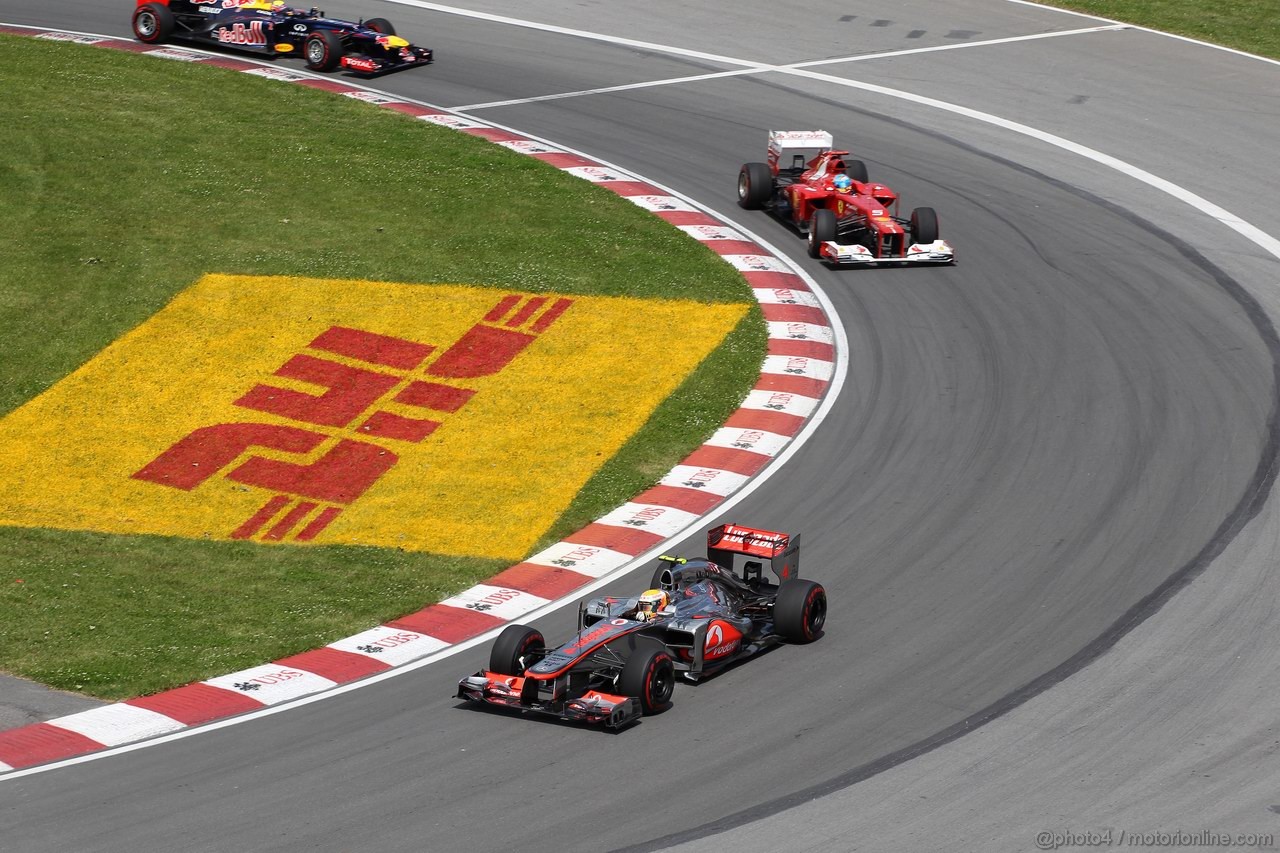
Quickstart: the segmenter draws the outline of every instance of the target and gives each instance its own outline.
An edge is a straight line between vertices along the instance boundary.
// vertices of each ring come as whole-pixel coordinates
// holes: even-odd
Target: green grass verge
[[[1218,0],[1214,3],[1203,0],[1068,0],[1061,2],[1056,1],[1042,4],[1079,11],[1197,39],[1280,60],[1280,0]]]
[[[752,296],[741,277],[703,246],[612,193],[495,145],[356,101],[233,72],[68,44],[0,36],[0,149],[0,352],[0,416],[56,383],[206,272],[479,284],[530,291],[749,302]],[[0,669],[108,700],[147,693],[304,651],[423,607],[500,571],[505,563],[366,548],[269,546],[0,527]],[[720,348],[656,411],[651,420],[587,485],[542,543],[554,541],[648,487],[727,418],[753,383],[764,352],[763,320],[755,307]]]

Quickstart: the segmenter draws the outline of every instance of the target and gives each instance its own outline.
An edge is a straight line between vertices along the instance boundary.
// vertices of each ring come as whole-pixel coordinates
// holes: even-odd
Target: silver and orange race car
[[[366,77],[431,63],[435,55],[431,49],[416,46],[397,36],[392,23],[380,17],[354,22],[332,19],[314,7],[306,10],[290,7],[280,0],[138,0],[131,20],[135,38],[150,45],[174,39],[230,48],[272,57],[300,54],[313,71],[329,71],[340,68]]]
[[[828,601],[822,584],[798,578],[799,536],[725,523],[708,532],[707,558],[660,557],[648,590],[636,597],[598,597],[579,608],[577,634],[558,647],[547,648],[542,633],[529,626],[511,624],[494,640],[488,668],[459,680],[457,698],[618,729],[669,706],[678,674],[694,682],[742,658],[783,642],[808,643],[822,635]],[[764,576],[767,561],[773,580]]]
[[[905,218],[898,215],[899,196],[887,186],[870,180],[865,163],[850,157],[849,151],[835,150],[831,133],[820,131],[770,131],[766,161],[742,164],[737,181],[738,204],[745,209],[764,209],[807,238],[809,255],[832,265],[895,265],[950,264],[956,259],[953,248],[939,236],[938,216],[932,207],[917,207]]]

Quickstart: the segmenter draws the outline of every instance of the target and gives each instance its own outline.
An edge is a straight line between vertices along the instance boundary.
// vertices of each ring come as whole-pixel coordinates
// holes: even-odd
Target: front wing
[[[395,60],[364,54],[345,54],[340,61],[340,67],[353,73],[370,77],[390,72],[433,63],[433,53],[431,49],[411,45],[399,50],[400,58]]]
[[[642,710],[638,699],[589,690],[579,697],[565,700],[538,700],[536,690],[526,690],[526,677],[509,676],[487,671],[481,671],[460,680],[456,696],[461,699],[512,708],[571,721],[602,725],[607,729],[620,729],[637,721],[641,716]]]
[[[842,244],[835,241],[826,241],[820,244],[819,249],[821,259],[829,264],[838,265],[898,265],[949,264],[954,263],[954,249],[944,240],[939,240],[926,244],[911,244],[902,255],[877,258],[871,251],[861,244]]]

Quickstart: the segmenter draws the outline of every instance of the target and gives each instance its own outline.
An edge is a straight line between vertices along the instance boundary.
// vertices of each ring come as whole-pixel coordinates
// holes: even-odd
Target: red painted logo
[[[305,382],[327,389],[315,394],[259,383],[234,402],[235,406],[289,420],[298,426],[249,420],[204,426],[183,437],[131,477],[188,492],[216,476],[276,493],[252,516],[230,534],[232,538],[278,541],[290,536],[297,541],[313,541],[351,503],[359,498],[398,462],[401,448],[422,442],[478,392],[461,383],[499,373],[568,309],[573,300],[509,295],[438,356],[435,346],[353,328],[330,326],[274,372],[277,377]],[[419,411],[419,416],[402,415],[382,408],[388,401]],[[281,460],[280,455],[320,453],[309,462]],[[235,465],[244,454],[258,448],[276,451],[273,458],[254,455]],[[362,366],[333,360],[334,355]]]

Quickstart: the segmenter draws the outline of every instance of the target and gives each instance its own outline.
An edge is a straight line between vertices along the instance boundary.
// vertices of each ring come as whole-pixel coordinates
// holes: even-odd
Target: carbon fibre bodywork
[[[431,49],[416,46],[397,36],[389,22],[379,18],[356,22],[328,18],[317,9],[298,10],[275,0],[138,0],[133,16],[134,35],[145,43],[157,43],[174,39],[250,52],[271,57],[301,55],[312,70],[325,71],[341,68],[366,77],[431,63],[435,55]]]
[[[820,636],[826,613],[825,589],[815,582],[797,579],[800,538],[726,523],[708,532],[708,558],[660,557],[650,585],[668,595],[667,605],[647,619],[638,614],[639,597],[598,596],[579,608],[577,634],[556,648],[546,648],[539,632],[521,625],[508,626],[495,642],[489,668],[460,680],[457,697],[616,728],[663,708],[671,696],[661,671],[696,681],[737,661],[783,642],[810,642]],[[733,571],[735,554],[766,558],[777,581],[764,577],[764,560],[744,560],[740,576]],[[639,673],[657,653],[659,658],[656,686]]]
[[[908,217],[898,215],[899,196],[886,185],[869,180],[865,163],[851,158],[848,151],[834,149],[831,133],[819,131],[770,131],[766,162],[746,163],[739,169],[738,204],[745,209],[763,209],[807,238],[809,255],[832,265],[896,266],[952,264],[955,259],[954,249],[939,237],[937,213],[930,207],[915,208]]]

